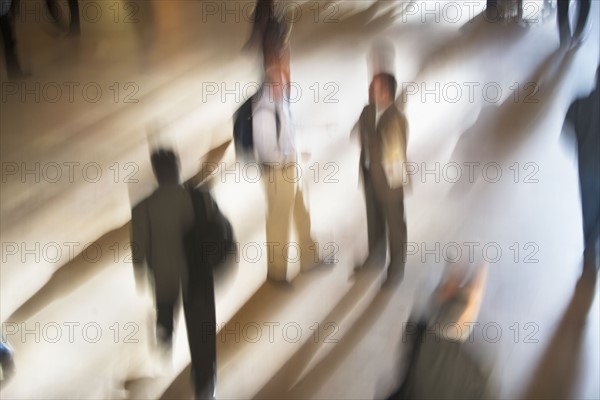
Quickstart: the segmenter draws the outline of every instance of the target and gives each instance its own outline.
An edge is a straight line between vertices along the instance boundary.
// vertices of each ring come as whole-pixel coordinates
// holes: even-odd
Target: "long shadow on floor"
[[[264,321],[274,321],[279,310],[289,307],[309,294],[314,296],[313,289],[318,281],[325,279],[334,272],[332,268],[338,267],[323,264],[306,273],[302,274],[294,279],[293,283],[278,283],[266,281],[244,305],[220,330],[217,336],[217,366],[220,371],[235,363],[238,358],[244,355],[244,349],[250,349],[249,345],[261,345],[261,343],[247,343],[231,332],[240,332],[240,327],[244,327]],[[161,399],[169,399],[192,398],[191,386],[189,382],[191,367],[189,364],[177,377],[162,395]],[[293,315],[288,317],[293,322]],[[273,350],[265,349],[267,352]]]
[[[597,290],[597,272],[588,267],[577,282],[573,295],[543,355],[539,360],[532,378],[522,398],[529,399],[540,399],[573,398],[577,395],[576,390],[578,380],[582,373],[583,338],[586,328],[586,321],[588,313],[593,303]]]
[[[338,368],[343,365],[346,359],[365,337],[369,335],[375,325],[383,312],[390,304],[395,292],[392,288],[388,288],[379,292],[373,301],[349,330],[349,333],[338,342],[328,356],[319,362],[299,383],[289,390],[286,394],[280,392],[280,398],[314,398],[323,386],[334,374]]]
[[[338,335],[344,335],[348,329],[353,330],[354,324],[349,320],[357,314],[362,315],[361,305],[372,300],[369,294],[380,289],[384,271],[385,252],[379,248],[378,257],[374,257],[353,275],[354,282],[352,287],[336,306],[319,324],[321,328],[312,341],[306,342],[294,355],[270,380],[256,395],[255,398],[264,399],[282,399],[294,385],[300,382],[309,371],[311,366],[317,363],[325,357],[327,352],[337,348],[339,340],[337,337],[340,326],[342,331]],[[367,308],[372,312],[372,307],[367,304]]]
[[[46,284],[16,310],[6,321],[18,323],[29,320],[32,316],[41,311],[56,300],[67,297],[82,285],[104,270],[107,266],[115,262],[131,262],[130,257],[115,252],[115,243],[121,244],[128,243],[130,239],[130,221],[124,225],[103,235],[89,246],[89,252],[85,249],[66,264],[56,270]],[[201,160],[201,167],[216,163],[221,160],[231,141],[227,141],[206,154]],[[220,281],[227,279],[233,275],[237,269],[237,263],[229,263],[226,268],[220,269],[215,279]],[[199,177],[203,178],[210,175],[206,169],[202,168],[197,175],[189,180],[190,182]],[[102,257],[96,260],[96,252],[98,248]]]
[[[461,135],[450,157],[450,161],[458,162],[467,161],[484,163],[491,160],[497,162],[510,159],[519,151],[530,147],[525,145],[535,140],[542,144],[551,140],[546,129],[539,130],[537,134],[533,129],[542,119],[546,120],[548,113],[554,112],[554,107],[560,99],[561,90],[564,86],[569,72],[573,64],[575,53],[571,51],[566,53],[559,49],[548,57],[529,78],[528,82],[538,87],[532,87],[530,92],[515,97],[516,92],[508,97],[500,107],[490,106],[483,110],[475,124]],[[463,196],[469,190],[473,189],[477,182],[478,174],[472,182],[464,179],[453,185],[450,194],[454,196]]]

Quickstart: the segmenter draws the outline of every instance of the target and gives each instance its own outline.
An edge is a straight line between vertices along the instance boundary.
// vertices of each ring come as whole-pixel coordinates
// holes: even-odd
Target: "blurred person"
[[[6,64],[8,79],[19,79],[28,76],[23,71],[19,62],[16,46],[16,38],[14,22],[15,7],[16,7],[12,0],[0,0],[0,31],[2,36],[4,51],[4,56]]]
[[[388,281],[403,281],[406,253],[407,229],[404,206],[404,187],[408,183],[401,171],[407,159],[406,154],[408,135],[408,124],[406,118],[398,109],[394,103],[397,86],[396,78],[391,73],[379,73],[374,76],[369,88],[369,103],[363,110],[359,119],[359,128],[361,148],[360,163],[366,205],[369,251],[370,256],[380,243],[387,243],[390,254],[390,261],[388,269]],[[386,239],[386,225],[389,232]]]
[[[557,14],[560,40],[561,46],[566,47],[582,43],[585,38],[585,29],[588,19],[591,6],[591,0],[577,0],[577,20],[574,32],[572,32],[571,27],[569,13],[570,7],[572,4],[572,0],[557,0],[557,6],[558,10]]]
[[[252,33],[250,38],[245,46],[246,49],[253,47],[260,47],[263,55],[263,63],[265,70],[268,66],[279,64],[282,71],[286,88],[286,94],[289,98],[290,92],[289,82],[291,82],[290,71],[290,60],[291,56],[290,47],[290,39],[292,27],[292,20],[287,14],[286,2],[283,0],[258,0],[253,17],[254,21]]]
[[[159,185],[152,195],[135,206],[132,211],[132,248],[134,252],[134,270],[137,284],[142,284],[145,270],[143,262],[146,260],[148,269],[152,274],[157,312],[157,338],[164,344],[170,347],[172,342],[174,309],[183,281],[187,284],[187,263],[184,246],[185,235],[192,229],[194,221],[193,204],[188,192],[180,185],[177,158],[174,152],[167,150],[158,150],[151,155],[152,168]]]
[[[483,368],[464,345],[472,334],[471,328],[476,321],[480,309],[487,277],[487,264],[483,263],[469,276],[467,267],[459,264],[448,264],[438,284],[422,310],[414,309],[408,321],[403,328],[402,341],[407,343],[406,364],[405,372],[400,388],[388,398],[393,400],[408,399],[420,399],[489,398],[493,389],[490,383],[490,373]]]
[[[600,66],[596,69],[595,87],[587,97],[579,99],[573,102],[567,113],[565,122],[571,123],[574,129],[577,143],[578,165],[583,227],[584,249],[584,267],[596,271],[600,270],[600,135],[600,124],[599,120],[600,100],[599,92],[600,78]]]
[[[267,201],[266,238],[268,243],[274,243],[274,251],[268,251],[268,278],[277,281],[287,281],[287,266],[289,258],[290,228],[293,221],[300,251],[301,270],[306,271],[318,264],[318,254],[315,243],[311,236],[311,226],[310,215],[305,205],[299,181],[301,174],[298,170],[295,136],[289,104],[284,94],[283,81],[284,79],[280,64],[275,63],[267,68],[264,84],[252,101],[252,130],[254,159],[263,166],[262,178],[264,183]]]
[[[172,150],[158,150],[151,154],[152,167],[159,186],[149,197],[135,206],[132,211],[132,251],[136,284],[139,291],[144,291],[147,269],[150,273],[156,308],[156,334],[158,342],[171,354],[175,312],[181,290],[182,294],[192,365],[192,374],[197,398],[214,398],[216,370],[216,324],[214,294],[214,286],[211,267],[201,263],[202,259],[195,256],[201,243],[193,243],[198,222],[204,217],[195,214],[195,205],[189,191],[180,184],[178,157]]]

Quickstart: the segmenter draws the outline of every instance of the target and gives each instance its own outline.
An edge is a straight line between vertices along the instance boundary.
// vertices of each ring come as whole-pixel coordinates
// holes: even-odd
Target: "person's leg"
[[[202,282],[201,284],[184,293],[184,308],[192,366],[191,377],[195,389],[196,399],[214,399],[216,384],[216,319],[214,297],[214,289],[210,286],[211,282]],[[211,281],[211,277],[206,275],[206,280]]]
[[[573,36],[573,41],[579,41],[584,39],[583,35],[586,24],[587,24],[591,6],[591,0],[579,0],[579,9],[577,22]]]
[[[369,254],[372,254],[385,237],[385,220],[381,205],[379,205],[376,196],[374,187],[368,171],[363,170],[363,174],[364,192],[367,218],[368,244]]]
[[[80,18],[78,0],[69,0],[68,4],[70,13],[70,17],[69,34],[72,35],[80,35]]]
[[[407,240],[407,227],[404,214],[404,201],[403,196],[392,202],[387,202],[383,203],[385,215],[388,228],[390,256],[390,262],[388,270],[388,279],[394,278],[400,281],[403,279],[406,260]]]
[[[68,0],[69,18],[68,34],[72,35],[79,35],[80,31],[80,20],[78,0]],[[49,13],[56,23],[62,30],[64,27],[62,21],[67,18],[61,14],[64,14],[57,0],[46,0],[46,4]]]
[[[318,264],[320,256],[318,246],[313,239],[311,233],[311,224],[310,213],[305,205],[303,193],[300,184],[296,184],[296,193],[295,193],[293,214],[297,240],[301,251],[301,271],[306,271],[312,268]]]
[[[588,149],[584,149],[579,152],[579,174],[581,197],[582,216],[584,241],[584,267],[591,267],[597,270],[600,265],[599,259],[600,255],[598,254],[600,243],[600,182],[598,178],[600,175],[600,163],[598,159],[592,160],[585,159],[588,157],[600,157],[600,155],[589,154]]]
[[[282,250],[289,240],[290,227],[295,191],[294,183],[283,177],[284,170],[280,168],[265,167],[263,175],[263,180],[265,185],[267,201],[267,206],[266,227],[268,275],[269,278],[278,281],[286,281],[287,273],[287,258]]]
[[[561,46],[566,44],[570,42],[571,36],[571,31],[569,17],[569,4],[570,0],[557,0],[557,13],[559,33]]]
[[[15,79],[23,76],[23,73],[19,63],[16,51],[16,44],[14,24],[11,16],[11,12],[10,12],[0,17],[0,30],[2,37],[5,57],[7,68],[7,75],[9,79]]]
[[[157,299],[156,307],[157,317],[156,330],[157,342],[169,348],[172,346],[172,341],[174,321],[174,313],[175,301],[168,299]]]

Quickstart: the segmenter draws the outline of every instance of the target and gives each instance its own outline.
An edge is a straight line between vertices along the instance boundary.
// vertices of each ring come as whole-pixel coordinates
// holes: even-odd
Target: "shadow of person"
[[[573,398],[579,378],[582,372],[583,339],[586,328],[586,322],[587,316],[595,297],[597,284],[597,272],[591,269],[586,269],[578,281],[571,300],[563,314],[557,327],[543,355],[536,366],[535,371],[521,398],[528,399],[553,398]]]
[[[338,331],[338,324],[330,321],[348,321],[360,306],[360,304],[374,288],[379,287],[384,276],[385,264],[385,243],[378,248],[377,253],[373,253],[360,270],[355,270],[352,287],[339,301],[334,308],[321,322],[318,329],[314,334],[314,338],[325,338],[321,340],[307,341],[279,370],[260,390],[255,397],[266,399],[278,399],[288,397],[312,397],[303,391],[301,396],[290,396],[299,389],[294,386],[299,385],[300,390],[306,390],[307,382],[311,382],[309,386],[322,381],[315,381],[317,376],[326,380],[327,375],[323,377],[323,370],[329,371],[328,367],[319,367],[325,364],[329,366],[342,361],[346,357],[339,355],[347,353],[342,352],[338,355],[337,344],[323,358],[318,358],[322,351],[326,351],[334,343],[338,343],[336,335]],[[365,334],[360,328],[362,323],[372,326],[370,318],[378,317],[388,303],[395,290],[381,290],[363,313],[358,316],[358,321],[352,324],[351,332],[358,326],[359,335],[355,337],[351,335],[350,342],[357,341]],[[344,336],[339,342],[345,344],[348,340]],[[322,371],[318,373],[313,373],[313,367]],[[328,361],[330,357],[334,359]]]
[[[296,30],[293,47],[301,52],[310,52],[333,44],[337,47],[355,43],[361,39],[368,40],[375,34],[384,30],[396,22],[397,10],[397,5],[382,0],[378,0],[363,10],[355,13],[337,16],[334,9],[330,16],[332,20],[328,20],[329,11],[323,10],[318,22],[323,22],[316,25],[312,19],[309,26],[303,26],[308,23],[299,22]],[[302,5],[302,15],[311,15],[315,13],[311,9],[315,6],[310,1]]]
[[[318,394],[320,390],[336,372],[338,368],[342,367],[362,341],[372,333],[373,326],[377,324],[386,309],[391,303],[397,292],[395,287],[390,290],[381,290],[356,321],[349,328],[346,335],[339,339],[334,348],[291,388],[285,397],[290,398],[314,398]],[[371,269],[366,273],[371,273]]]
[[[502,55],[511,47],[515,47],[528,31],[525,27],[515,23],[506,23],[502,21],[490,19],[486,16],[484,11],[462,25],[457,36],[450,40],[442,43],[424,56],[420,70],[426,72],[454,64],[458,65],[474,58],[482,58],[491,59]]]
[[[527,35],[528,29],[518,24],[512,23],[506,23],[502,21],[486,17],[485,10],[462,25],[458,30],[458,34],[444,33],[442,42],[430,41],[436,45],[428,48],[426,42],[419,46],[419,53],[423,54],[419,63],[418,72],[412,82],[421,82],[425,77],[447,69],[464,70],[464,66],[470,63],[477,63],[481,60],[493,60],[501,56],[506,57],[507,52],[517,48],[522,39]],[[391,30],[394,34],[405,35],[414,30],[418,35],[421,30],[425,34],[425,30],[430,29],[430,24],[418,22],[398,25]],[[486,73],[494,75],[495,64],[484,65]],[[401,95],[396,102],[398,109],[403,110],[406,104]]]
[[[82,285],[96,276],[116,262],[131,263],[131,257],[127,254],[118,254],[114,247],[115,243],[128,243],[130,239],[131,223],[128,222],[122,226],[106,233],[92,243],[87,244],[80,253],[73,256],[67,263],[56,270],[42,288],[32,296],[9,316],[6,321],[21,323],[28,320],[36,314],[60,299],[67,297]],[[218,269],[215,278],[215,285],[223,285],[237,272],[237,263],[229,262]],[[209,152],[201,159],[201,166],[205,166],[211,163],[218,163],[222,158],[230,142],[229,141]],[[198,173],[188,180],[186,184],[193,182],[201,177],[206,177],[211,174],[204,169],[200,169]],[[100,257],[96,257],[96,249],[100,249]]]
[[[458,162],[468,160],[474,162],[486,162],[490,160],[505,160],[510,159],[521,149],[525,149],[525,144],[537,141],[542,142],[548,142],[548,129],[534,129],[544,119],[545,124],[553,120],[547,116],[555,117],[555,105],[561,100],[560,91],[565,86],[566,76],[572,66],[574,59],[574,53],[569,51],[566,55],[559,49],[548,57],[527,80],[527,84],[519,88],[524,93],[512,92],[499,108],[491,105],[483,109],[474,125],[462,134],[456,144],[450,156],[450,161]],[[452,187],[449,194],[462,196],[471,186],[475,186],[479,177],[476,173],[472,182],[462,179]]]
[[[323,265],[319,268],[314,269],[308,274],[302,274],[295,278],[293,283],[266,280],[263,284],[226,323],[222,324],[218,334],[217,347],[218,363],[220,367],[234,364],[247,353],[250,347],[262,345],[258,342],[251,342],[234,337],[231,333],[233,329],[262,321],[272,321],[276,320],[278,313],[294,304],[297,299],[301,298],[314,289],[316,283],[331,274],[333,270]],[[174,399],[189,398],[191,386],[187,382],[191,369],[189,364],[175,379],[163,393],[160,399]],[[273,346],[278,346],[271,341],[267,343],[262,343],[265,347],[265,351],[272,351]],[[280,393],[274,398],[281,398]],[[331,334],[331,330],[325,333]],[[297,352],[295,356],[302,352]],[[262,397],[258,395],[254,397]]]
[[[118,249],[114,248],[115,243],[126,243],[129,239],[130,226],[129,222],[120,228],[110,231],[92,243],[87,244],[82,251],[66,264],[54,272],[46,284],[9,316],[6,321],[21,323],[28,320],[36,314],[49,306],[54,302],[68,296],[86,282],[93,278],[116,262],[131,262],[131,258],[123,254],[119,258]],[[102,249],[110,249],[116,251],[105,251],[103,255]]]

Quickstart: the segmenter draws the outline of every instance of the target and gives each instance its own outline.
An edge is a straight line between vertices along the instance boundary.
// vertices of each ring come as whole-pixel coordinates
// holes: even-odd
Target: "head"
[[[395,78],[393,75],[386,73],[380,73],[375,75],[372,81],[371,87],[369,89],[369,97],[377,107],[390,105],[394,101],[397,88],[397,83]]]
[[[172,150],[164,149],[155,150],[151,155],[151,162],[154,174],[160,186],[174,184],[179,184],[179,163],[177,155]]]

